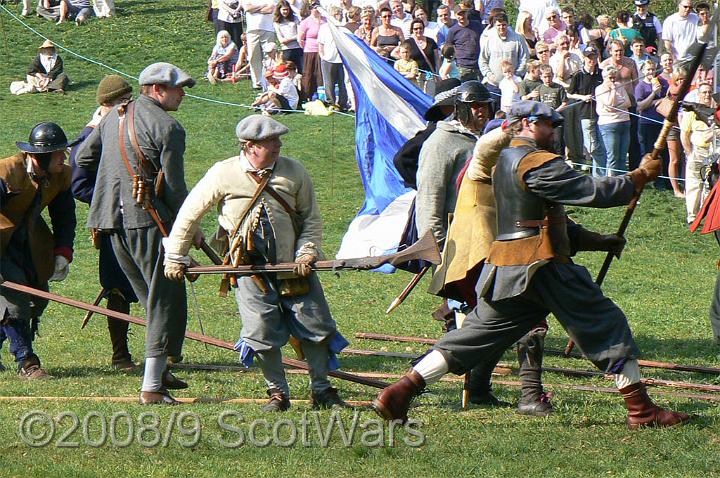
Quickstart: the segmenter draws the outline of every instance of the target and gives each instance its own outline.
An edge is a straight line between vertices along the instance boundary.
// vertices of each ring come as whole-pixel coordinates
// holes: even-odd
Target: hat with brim
[[[272,75],[274,79],[281,80],[289,76],[288,68],[285,64],[281,64],[277,66],[271,71],[273,71]]]
[[[158,62],[150,65],[143,70],[139,76],[139,84],[142,86],[147,85],[158,84],[165,85],[169,87],[192,87],[197,83],[191,76],[173,64],[162,62]]]
[[[50,144],[50,145],[38,142],[31,143],[25,142],[16,142],[17,148],[23,152],[36,154],[47,153],[68,149],[78,144],[81,140],[77,139],[71,142],[66,141],[61,144]]]
[[[38,48],[38,50],[45,49],[43,48],[48,48],[55,49],[56,48],[53,42],[48,39],[46,39]]]
[[[587,46],[583,52],[584,57],[598,57],[598,50],[592,46]]]
[[[639,6],[649,5],[649,0],[634,0],[634,5]]]
[[[436,86],[436,93],[434,97],[435,101],[426,112],[423,117],[427,121],[440,121],[446,118],[447,115],[442,112],[442,107],[447,106],[454,106],[455,98],[457,95],[457,90],[460,85],[460,81],[454,78],[439,81]]]
[[[28,153],[38,154],[47,153],[64,150],[76,145],[80,142],[79,138],[69,143],[63,130],[58,126],[53,123],[40,123],[33,128],[28,142],[16,142],[17,148],[21,151]]]

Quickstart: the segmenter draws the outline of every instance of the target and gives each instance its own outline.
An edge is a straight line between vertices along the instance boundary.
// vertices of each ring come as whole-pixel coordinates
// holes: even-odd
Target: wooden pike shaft
[[[642,367],[663,369],[679,371],[720,375],[720,368],[691,365],[678,364],[667,362],[644,360],[638,360],[638,364]],[[435,339],[406,336],[396,336],[383,334],[367,333],[356,333],[354,337],[364,339],[386,341],[405,342],[433,345],[438,341]],[[549,348],[545,348],[545,353],[549,355],[564,355],[564,351]],[[573,353],[568,357],[577,358],[584,358],[582,355]]]
[[[417,273],[413,277],[406,287],[403,290],[392,302],[386,311],[386,314],[390,314],[394,310],[400,305],[402,304],[412,291],[417,285],[430,268],[430,266],[425,266]]]
[[[670,111],[667,118],[664,120],[663,127],[654,145],[651,155],[653,160],[657,160],[661,152],[666,148],[667,138],[677,118],[681,103],[689,91],[691,86],[691,81],[694,77],[703,59],[708,44],[703,44],[698,55],[695,57],[690,65],[685,81],[682,82],[680,89],[674,100]],[[643,191],[644,185],[638,189],[628,205],[616,235],[623,237],[628,227]],[[608,252],[595,281],[598,286],[601,286],[612,263],[615,255],[612,251]],[[564,352],[567,357],[572,351],[574,347],[574,342],[571,338],[567,343]]]
[[[107,290],[103,287],[92,304],[97,307],[104,296],[105,297]],[[93,311],[88,311],[84,317],[81,325],[81,329],[84,329],[87,325],[89,321],[94,313]]]
[[[8,281],[4,281],[1,285],[6,288],[67,305],[80,309],[96,313],[139,325],[143,326],[147,326],[147,321],[130,315],[89,304],[48,292],[43,291],[19,284]],[[339,371],[330,371],[329,375],[336,378],[353,382],[377,388],[384,388],[390,384],[384,382],[372,379],[366,379],[350,373]],[[234,344],[212,337],[192,332],[185,332],[186,338],[229,350],[234,350]],[[307,363],[297,360],[283,358],[283,364],[290,367],[308,370]]]

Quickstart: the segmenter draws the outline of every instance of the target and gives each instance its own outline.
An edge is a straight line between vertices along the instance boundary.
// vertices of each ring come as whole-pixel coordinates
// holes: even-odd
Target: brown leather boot
[[[140,391],[139,402],[142,405],[169,405],[171,406],[178,405],[181,403],[173,398],[169,393],[167,389],[161,389],[158,391],[149,391],[151,392],[144,391]]]
[[[627,426],[632,430],[647,426],[650,427],[668,427],[684,423],[690,420],[690,415],[683,412],[675,412],[661,408],[654,404],[648,395],[644,383],[638,382],[619,390],[625,400],[628,411]]]
[[[134,363],[128,348],[128,333],[129,323],[121,320],[108,317],[107,320],[109,333],[113,351],[112,358],[112,368],[117,370],[130,371],[137,369],[137,364]],[[107,309],[128,314],[130,310],[130,305],[120,293],[111,293],[108,298],[107,303]]]
[[[272,388],[267,391],[270,400],[261,408],[261,412],[283,412],[287,410],[291,407],[291,403],[287,396],[280,390],[275,388]]]
[[[406,375],[396,382],[382,390],[372,404],[373,409],[383,418],[388,421],[397,420],[401,420],[403,424],[408,420],[407,413],[413,399],[420,394],[425,387],[425,381],[422,376],[412,368]]]
[[[544,352],[544,341],[546,333],[546,329],[540,328],[531,331],[520,339],[517,344],[517,353],[520,366],[519,371],[519,376],[521,380],[521,397],[516,411],[520,414],[541,417],[552,415],[554,409],[550,400],[550,394],[544,391],[542,381],[542,367]]]

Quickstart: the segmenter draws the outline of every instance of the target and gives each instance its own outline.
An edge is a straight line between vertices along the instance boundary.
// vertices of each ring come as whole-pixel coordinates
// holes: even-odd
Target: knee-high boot
[[[129,323],[121,320],[108,317],[107,320],[109,333],[113,351],[112,356],[112,367],[119,370],[134,370],[137,366],[132,360],[128,347],[128,337]],[[121,294],[115,293],[111,293],[108,298],[107,303],[107,309],[123,313],[128,314],[130,310],[130,305]]]
[[[544,391],[542,383],[542,367],[546,329],[534,329],[519,340],[517,344],[518,359],[520,364],[519,374],[521,381],[521,398],[518,405],[518,413],[535,416],[547,416],[553,412],[553,407]]]

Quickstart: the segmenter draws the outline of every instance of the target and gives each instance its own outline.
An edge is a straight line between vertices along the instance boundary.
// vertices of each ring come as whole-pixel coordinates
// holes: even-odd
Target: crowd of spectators
[[[354,108],[353,90],[322,11],[380,55],[403,76],[430,95],[437,81],[453,78],[482,81],[497,98],[497,108],[507,111],[514,100],[528,99],[542,102],[563,113],[566,127],[556,132],[557,149],[567,160],[596,176],[620,174],[637,166],[642,155],[652,150],[668,105],[684,81],[691,81],[693,91],[685,101],[714,107],[716,88],[713,70],[702,70],[693,78],[685,78],[690,46],[701,36],[715,46],[716,27],[713,21],[713,9],[710,3],[678,0],[677,11],[663,19],[654,14],[649,0],[632,0],[634,8],[595,18],[568,6],[560,7],[557,0],[521,0],[513,28],[503,0],[431,0],[416,4],[416,0],[211,0],[208,15],[218,37],[208,60],[207,79],[214,83],[249,78],[263,103],[295,107],[317,98],[346,111]],[[699,200],[695,185],[699,160],[715,150],[714,126],[700,127],[707,115],[682,114],[668,137],[668,149],[663,153],[664,175],[655,183],[658,189],[671,189],[676,197],[687,197],[688,220],[693,219]],[[37,0],[36,13],[55,22],[74,20],[79,24],[91,16],[104,17],[115,15],[113,0]],[[31,0],[23,0],[23,16],[31,12]],[[269,101],[280,95],[283,101]]]

